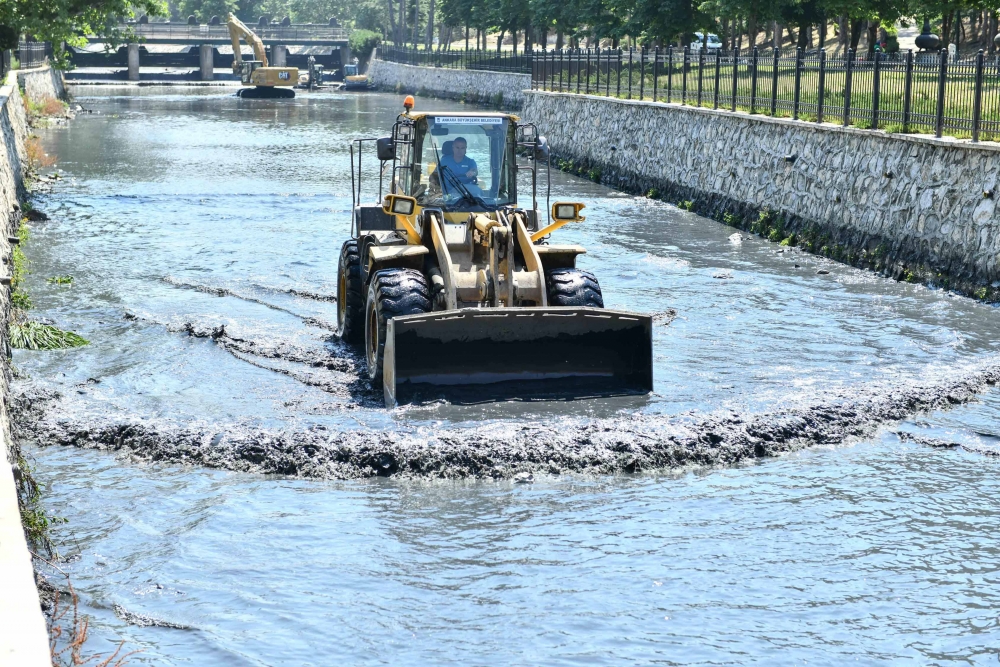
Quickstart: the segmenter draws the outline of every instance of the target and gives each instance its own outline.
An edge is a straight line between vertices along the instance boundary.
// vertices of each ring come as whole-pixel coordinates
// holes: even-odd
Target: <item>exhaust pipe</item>
[[[456,402],[475,402],[508,398],[581,397],[649,393],[652,389],[652,324],[650,316],[596,308],[550,307],[542,308],[461,309],[398,317],[388,321],[383,366],[385,406],[443,398]]]

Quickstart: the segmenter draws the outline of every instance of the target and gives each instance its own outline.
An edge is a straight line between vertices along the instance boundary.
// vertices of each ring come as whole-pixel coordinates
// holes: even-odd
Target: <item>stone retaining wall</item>
[[[531,76],[527,74],[507,73],[473,70],[412,66],[379,60],[376,55],[371,61],[368,72],[370,79],[378,89],[483,103],[515,109],[520,108],[524,101],[524,90],[531,87]]]
[[[17,79],[26,96],[33,101],[37,101],[47,98],[54,97],[60,99],[64,99],[66,95],[61,71],[55,70],[48,66],[17,71]]]
[[[48,644],[48,636],[35,585],[32,564],[22,529],[15,488],[16,462],[13,458],[9,410],[9,385],[10,377],[8,327],[10,308],[10,290],[8,286],[0,286],[0,350],[4,351],[0,365],[0,486],[0,665],[39,667],[51,665]],[[0,238],[0,276],[10,278],[12,246],[7,239],[16,229],[21,217],[19,202],[23,197],[26,157],[27,122],[16,76],[12,72],[0,90],[0,140],[3,144],[0,154],[0,224],[4,232]]]
[[[992,299],[1000,298],[1000,214],[995,203],[1000,194],[1000,145],[911,135],[902,135],[682,106],[526,90],[522,118],[536,123],[557,156],[574,162],[573,169],[597,175],[604,183],[633,192],[654,194],[726,223],[784,239],[794,231],[806,249],[908,280],[922,280]]]

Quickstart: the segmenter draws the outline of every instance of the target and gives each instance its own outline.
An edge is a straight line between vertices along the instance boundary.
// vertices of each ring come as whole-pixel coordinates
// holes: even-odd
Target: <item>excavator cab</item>
[[[581,202],[558,202],[538,210],[538,180],[541,164],[549,165],[546,143],[533,127],[512,114],[484,112],[414,112],[409,96],[389,138],[356,140],[351,148],[354,213],[351,238],[342,247],[338,270],[338,322],[341,339],[364,347],[369,379],[382,392],[387,405],[442,397],[458,401],[646,393],[652,390],[652,325],[650,316],[605,308],[597,277],[576,265],[587,250],[578,245],[549,243],[550,235],[564,225],[584,222]],[[362,148],[374,142],[380,167],[377,202],[362,203]],[[531,188],[519,198],[518,185],[530,178]]]

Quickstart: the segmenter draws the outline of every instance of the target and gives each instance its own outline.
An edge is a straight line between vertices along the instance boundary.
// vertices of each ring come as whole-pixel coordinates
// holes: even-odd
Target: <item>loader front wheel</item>
[[[394,317],[430,312],[432,308],[429,285],[424,273],[411,269],[383,269],[375,273],[371,280],[365,310],[365,340],[368,375],[374,389],[381,390],[383,379],[383,364],[387,322]]]
[[[586,307],[604,308],[603,298],[600,286],[595,276],[589,272],[573,268],[556,268],[545,273],[548,306],[557,306]]]
[[[360,267],[360,259],[357,240],[351,239],[344,243],[340,255],[338,270],[338,284],[337,307],[338,329],[341,340],[348,343],[357,344],[361,342],[364,330],[364,295],[362,291]]]

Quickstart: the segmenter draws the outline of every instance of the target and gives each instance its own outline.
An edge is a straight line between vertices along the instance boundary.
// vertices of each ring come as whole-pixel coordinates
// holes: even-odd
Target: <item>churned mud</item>
[[[321,426],[299,431],[265,431],[240,426],[190,425],[161,421],[78,423],[58,418],[58,394],[22,394],[14,403],[18,436],[41,445],[63,445],[112,451],[134,460],[185,463],[238,471],[322,478],[360,478],[369,476],[508,478],[533,474],[557,474],[565,472],[632,473],[696,465],[727,465],[750,459],[772,456],[814,445],[834,445],[875,432],[881,426],[923,412],[964,403],[1000,379],[1000,362],[994,361],[951,381],[899,387],[870,386],[811,406],[753,415],[725,414],[670,416],[626,414],[613,418],[593,419],[565,418],[539,423],[500,421],[462,427],[402,426],[395,431],[333,430]]]

